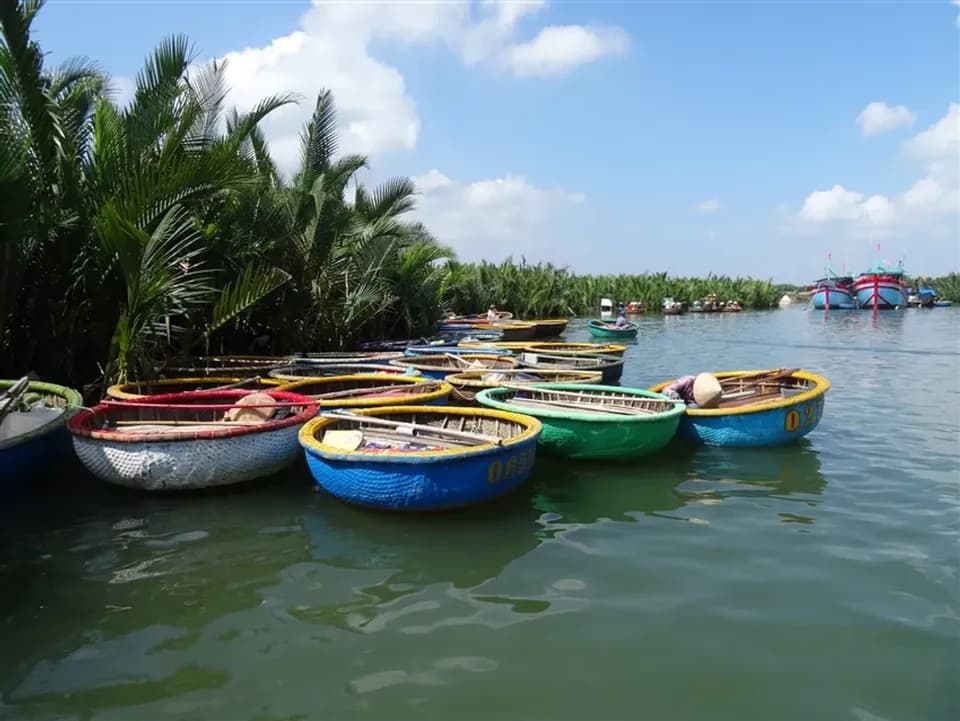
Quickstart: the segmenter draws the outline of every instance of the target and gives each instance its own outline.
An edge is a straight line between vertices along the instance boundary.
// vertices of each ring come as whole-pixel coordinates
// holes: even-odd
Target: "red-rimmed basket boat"
[[[191,490],[240,483],[276,473],[295,461],[299,452],[298,433],[300,426],[316,415],[316,402],[300,394],[276,391],[260,391],[274,401],[240,406],[238,401],[251,393],[243,390],[223,390],[163,394],[127,401],[105,401],[72,417],[67,426],[73,437],[74,448],[83,465],[100,479],[115,484],[150,491]],[[225,420],[226,412],[242,407],[250,415],[273,415],[267,419]]]

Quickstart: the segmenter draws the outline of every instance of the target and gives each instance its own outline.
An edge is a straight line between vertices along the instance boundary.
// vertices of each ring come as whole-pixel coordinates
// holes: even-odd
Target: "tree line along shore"
[[[95,62],[77,58],[52,68],[32,35],[32,25],[43,4],[41,0],[0,4],[0,377],[18,377],[27,372],[73,386],[149,378],[167,359],[216,353],[273,353],[349,349],[368,339],[429,336],[445,313],[483,312],[491,303],[523,319],[595,312],[600,296],[639,301],[655,311],[666,296],[689,301],[712,294],[750,308],[772,308],[788,287],[743,277],[672,278],[664,274],[587,276],[543,263],[462,263],[428,228],[412,219],[416,188],[410,178],[398,177],[372,188],[358,181],[358,173],[369,166],[366,156],[339,153],[333,94],[322,91],[301,134],[300,167],[288,178],[278,168],[259,124],[275,110],[303,99],[288,95],[267,96],[245,114],[226,107],[225,65],[213,62],[197,68],[189,41],[180,35],[166,39],[147,56],[135,80],[133,98],[122,108],[114,99],[109,78]],[[944,296],[959,299],[957,274],[933,281]]]

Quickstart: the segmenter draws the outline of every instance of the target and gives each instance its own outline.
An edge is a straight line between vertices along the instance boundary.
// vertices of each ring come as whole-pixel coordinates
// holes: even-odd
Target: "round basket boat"
[[[568,384],[542,384],[521,388],[498,388],[485,390],[477,395],[477,401],[483,406],[511,412],[529,414],[542,422],[544,428],[538,443],[545,454],[579,459],[612,460],[633,458],[653,453],[668,444],[674,438],[685,409],[684,403],[642,389]]]
[[[495,323],[485,327],[492,331],[500,332],[502,340],[506,342],[515,341],[521,341],[534,338],[536,327],[534,323],[511,320],[512,321],[501,323]]]
[[[565,330],[568,324],[568,319],[540,319],[531,321],[535,326],[534,339],[556,337],[561,335]]]
[[[165,378],[178,377],[211,376],[245,378],[255,375],[265,375],[273,368],[289,364],[294,359],[290,356],[212,356],[190,358],[183,361],[175,361],[170,366],[166,366],[161,370]]]
[[[450,385],[440,380],[418,376],[408,376],[401,374],[354,374],[350,375],[306,379],[285,384],[278,389],[308,396],[317,401],[320,409],[345,408],[349,409],[404,405],[445,405],[452,390]]]
[[[0,489],[42,472],[69,447],[69,435],[65,429],[68,421],[82,406],[82,399],[79,392],[67,387],[32,380],[21,398],[25,408],[10,411],[0,422]],[[19,382],[12,380],[0,380],[0,392],[5,392]]]
[[[345,502],[362,506],[401,511],[430,511],[451,509],[481,503],[516,489],[527,480],[535,460],[537,439],[541,431],[540,422],[528,416],[485,409],[441,408],[426,406],[406,406],[373,409],[345,417],[319,417],[302,428],[300,438],[311,473],[319,486]]]
[[[605,344],[562,342],[539,342],[524,344],[522,350],[534,353],[541,353],[555,355],[609,355],[622,357],[626,350],[626,346],[619,344]]]
[[[391,364],[403,369],[411,369],[429,378],[443,379],[448,375],[470,369],[512,369],[518,365],[518,360],[510,356],[491,354],[452,354],[450,355],[435,355],[416,357],[410,357],[391,361]]]
[[[462,342],[455,346],[446,346],[430,345],[414,346],[408,347],[404,354],[408,357],[413,356],[419,356],[453,354],[457,355],[468,354],[500,355],[505,356],[512,355],[511,349],[495,345],[485,343],[467,344]]]
[[[106,390],[107,398],[118,400],[130,400],[153,395],[205,390],[243,389],[248,391],[276,389],[282,382],[276,379],[261,377],[256,375],[248,378],[212,376],[203,376],[191,378],[174,378],[112,385]]]
[[[129,401],[105,401],[91,409],[85,409],[73,416],[68,423],[77,457],[95,476],[109,483],[150,491],[192,490],[240,483],[276,473],[295,461],[298,451],[297,433],[301,425],[316,415],[316,404],[310,399],[297,394],[271,391],[257,393],[271,397],[271,402],[246,406],[234,420],[225,420],[227,414],[236,414],[241,407],[237,402],[252,394],[244,389],[167,394]]]
[[[401,375],[405,373],[404,369],[394,365],[382,364],[333,363],[318,365],[300,365],[294,364],[274,369],[269,372],[270,377],[286,383],[312,378],[358,374],[383,373],[395,375]]]
[[[598,320],[590,320],[588,324],[588,329],[591,335],[598,338],[629,339],[636,338],[640,325],[633,321],[628,321],[624,327],[616,327],[615,323]]]
[[[304,353],[296,355],[291,360],[294,365],[305,365],[346,364],[386,364],[392,360],[403,357],[404,353],[401,349],[390,351],[368,352],[338,352]]]
[[[707,409],[688,406],[677,436],[712,446],[743,447],[776,445],[791,442],[803,437],[815,428],[822,417],[826,395],[831,383],[822,376],[804,371],[751,370],[747,371],[727,371],[712,373],[720,381],[723,394],[719,407]],[[650,388],[656,392],[664,390],[672,381],[666,381]]]
[[[454,388],[451,397],[457,403],[470,405],[476,403],[476,394],[488,388],[496,388],[508,383],[512,386],[547,383],[594,384],[601,382],[602,375],[601,371],[553,370],[538,370],[521,368],[510,370],[475,370],[462,372],[447,376],[445,380]]]
[[[570,370],[597,371],[601,372],[601,382],[607,384],[617,383],[622,376],[624,364],[623,359],[615,355],[590,355],[582,353],[559,355],[523,351],[519,357],[520,367],[542,370]]]

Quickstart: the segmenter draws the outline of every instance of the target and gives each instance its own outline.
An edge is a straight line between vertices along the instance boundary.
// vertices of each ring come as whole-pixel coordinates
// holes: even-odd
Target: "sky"
[[[297,92],[302,102],[273,114],[263,126],[280,167],[291,172],[298,162],[299,132],[323,87],[333,91],[338,111],[341,151],[366,153],[371,165],[361,180],[369,185],[399,174],[415,178],[419,194],[415,215],[462,260],[550,262],[578,273],[728,274],[799,284],[820,276],[830,255],[834,271],[860,272],[878,259],[903,260],[908,274],[937,275],[960,270],[960,9],[956,0],[910,1],[557,1],[523,0],[351,2],[174,0],[47,0],[34,29],[51,65],[77,55],[95,59],[112,76],[118,100],[130,97],[137,72],[149,51],[169,34],[184,33],[194,42],[197,63],[226,58],[230,103],[243,110],[270,93]]]

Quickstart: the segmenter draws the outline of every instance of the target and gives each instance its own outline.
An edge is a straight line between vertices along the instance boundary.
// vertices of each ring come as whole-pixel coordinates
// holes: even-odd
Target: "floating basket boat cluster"
[[[753,446],[790,442],[812,431],[821,419],[829,382],[821,376],[797,369],[716,372],[708,377],[716,386],[709,408],[683,396],[693,377],[663,382],[647,390],[616,386],[624,369],[625,345],[503,340],[506,321],[463,318],[456,323],[499,330],[494,340],[479,340],[475,334],[456,341],[428,339],[361,353],[301,354],[281,357],[231,356],[192,359],[165,368],[161,379],[112,386],[94,408],[82,408],[79,394],[69,388],[28,381],[0,381],[0,484],[43,470],[72,441],[76,456],[91,473],[109,483],[152,491],[192,490],[245,482],[276,474],[303,457],[318,486],[347,503],[386,509],[414,511],[448,509],[482,502],[511,491],[528,480],[538,453],[594,461],[627,460],[656,453],[676,438],[712,445]],[[566,320],[541,322],[558,333]]]

